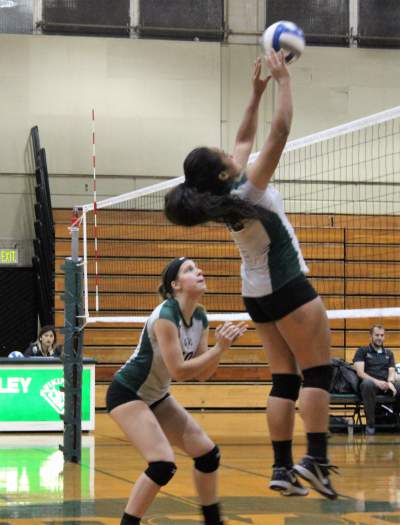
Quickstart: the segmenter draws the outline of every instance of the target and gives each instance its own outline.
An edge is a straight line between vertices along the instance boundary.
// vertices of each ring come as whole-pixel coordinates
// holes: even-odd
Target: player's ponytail
[[[201,193],[183,183],[172,189],[165,197],[165,213],[168,220],[174,224],[186,226],[193,226],[211,222],[223,223],[233,227],[245,219],[249,219],[258,217],[257,207],[235,196],[229,194],[223,195],[215,195],[208,192]]]
[[[186,158],[184,164],[185,182],[172,189],[165,197],[165,213],[169,221],[175,224],[187,226],[193,226],[211,222],[225,223],[233,228],[244,220],[259,217],[259,208],[230,193],[232,186],[232,180],[219,177],[226,168],[219,154],[210,148],[203,147],[194,149]]]

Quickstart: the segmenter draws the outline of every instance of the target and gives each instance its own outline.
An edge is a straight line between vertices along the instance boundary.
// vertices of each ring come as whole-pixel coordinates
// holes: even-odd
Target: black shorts
[[[304,274],[301,274],[290,281],[281,288],[268,295],[261,297],[243,297],[244,303],[247,311],[253,321],[258,323],[273,322],[281,319],[303,305],[319,296]]]
[[[107,412],[111,412],[115,408],[120,405],[133,401],[138,400],[143,400],[140,396],[132,390],[128,388],[123,385],[118,380],[114,379],[110,385],[107,391],[106,396],[106,404]],[[152,410],[165,399],[171,395],[167,393],[160,399],[156,401],[149,406]]]

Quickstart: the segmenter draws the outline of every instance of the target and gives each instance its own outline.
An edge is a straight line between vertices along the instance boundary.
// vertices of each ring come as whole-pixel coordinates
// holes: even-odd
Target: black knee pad
[[[157,461],[153,462],[150,462],[148,467],[144,473],[155,483],[160,486],[166,485],[171,479],[175,473],[177,469],[175,463],[166,461]]]
[[[333,373],[333,368],[331,364],[327,365],[323,365],[310,368],[306,369],[302,371],[303,375],[303,388],[318,388],[329,392],[330,390]]]
[[[299,375],[295,374],[272,374],[272,381],[273,385],[270,394],[270,396],[296,401],[299,396],[299,392],[301,384],[301,379]]]
[[[205,454],[201,456],[194,459],[195,468],[199,471],[205,473],[210,473],[215,471],[218,469],[220,462],[220,451],[218,446],[215,446],[212,450]]]

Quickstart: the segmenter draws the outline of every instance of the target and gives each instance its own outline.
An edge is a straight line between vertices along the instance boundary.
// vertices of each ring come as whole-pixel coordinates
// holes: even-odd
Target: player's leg
[[[222,523],[220,512],[218,489],[218,471],[220,456],[218,448],[195,420],[171,395],[155,408],[154,412],[163,430],[171,443],[186,452],[194,461],[193,478],[199,497],[205,522],[206,525],[218,525]]]
[[[270,484],[271,489],[281,491],[283,495],[307,495],[308,491],[299,483],[293,472],[292,442],[295,416],[295,405],[298,398],[301,381],[296,361],[290,349],[273,322],[267,323],[254,323],[267,355],[267,359],[272,373],[272,381],[273,385],[267,403],[267,420],[274,452],[274,461],[272,478]]]
[[[307,435],[308,448],[307,454],[299,464],[294,467],[296,472],[311,483],[313,487],[328,498],[335,499],[338,495],[330,484],[329,475],[330,466],[327,454],[327,438],[329,414],[330,385],[332,374],[332,368],[330,362],[330,331],[325,309],[320,297],[316,298],[304,304],[275,323],[277,328],[298,362],[303,374],[303,386],[300,397],[300,409]]]
[[[175,472],[174,454],[170,444],[153,413],[143,401],[137,400],[122,404],[111,410],[110,414],[123,431],[130,441],[138,450],[148,464],[146,471],[139,476],[130,494],[121,525],[133,525],[137,524],[148,508],[162,486],[168,483]]]

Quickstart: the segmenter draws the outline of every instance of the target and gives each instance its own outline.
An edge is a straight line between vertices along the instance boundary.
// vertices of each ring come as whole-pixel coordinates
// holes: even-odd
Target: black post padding
[[[82,359],[83,337],[82,303],[82,268],[81,259],[75,262],[70,258],[66,258],[62,268],[65,273],[65,290],[63,295],[64,305],[64,327],[62,331],[64,335],[64,386],[65,396],[64,425],[64,444],[62,448],[65,462],[81,463],[81,426],[82,392],[82,372],[83,368]]]

